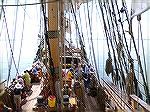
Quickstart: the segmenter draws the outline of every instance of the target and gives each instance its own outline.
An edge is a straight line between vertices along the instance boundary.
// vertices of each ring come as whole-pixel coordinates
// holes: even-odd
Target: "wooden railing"
[[[129,104],[127,95],[123,92],[118,89],[111,81],[106,78],[101,78],[101,83],[103,87],[104,87],[106,92],[113,102],[115,106],[118,110],[122,110],[124,112],[130,112],[134,111],[134,108]]]
[[[134,95],[134,94],[129,96],[129,97],[123,92],[116,87],[118,86],[115,86],[107,77],[105,78],[101,78],[101,84],[105,89],[105,90],[108,95],[113,101],[114,102],[116,107],[124,112],[150,112],[150,105],[149,105],[138,97],[139,96]]]
[[[130,98],[131,104],[134,109],[135,110],[139,110],[141,112],[150,112],[150,105],[149,105],[145,102],[142,100],[137,96],[133,94],[134,95],[130,95]]]

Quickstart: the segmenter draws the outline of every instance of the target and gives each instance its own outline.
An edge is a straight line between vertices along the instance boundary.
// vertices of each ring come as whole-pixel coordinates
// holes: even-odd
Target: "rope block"
[[[109,57],[106,61],[105,72],[108,74],[112,73],[113,69],[112,64],[112,59],[110,58]]]

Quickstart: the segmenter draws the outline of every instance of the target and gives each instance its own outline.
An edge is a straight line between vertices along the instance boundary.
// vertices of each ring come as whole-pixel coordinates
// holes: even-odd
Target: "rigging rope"
[[[0,37],[1,37],[4,25],[4,17],[1,24],[2,25],[0,33]]]
[[[131,56],[128,46],[127,41],[125,34],[124,28],[122,22],[120,22],[121,26],[121,31],[122,29],[123,36],[125,43],[125,45],[122,45],[127,47],[124,47],[126,52],[129,57],[128,57],[130,60]],[[129,69],[125,60],[124,50],[123,52],[122,50],[122,55],[125,67],[125,68],[127,74],[128,69]],[[119,20],[121,20],[121,16],[119,10],[119,8],[116,0],[115,0],[115,4],[118,12],[119,18]]]
[[[73,13],[75,21],[75,23],[77,30],[78,35],[79,33],[79,42],[81,46],[81,51],[82,49],[83,55],[84,57],[86,62],[88,63],[88,61],[85,49],[84,48],[83,42],[82,41],[81,34],[79,28],[78,21],[77,23],[77,18],[75,14],[75,9],[74,9],[72,0],[70,0],[71,4],[71,6]]]
[[[49,40],[48,36],[47,25],[46,12],[44,9],[44,4],[43,0],[42,1],[42,8],[44,19],[44,29],[45,39],[48,46],[48,51],[50,60],[49,58],[49,62],[50,70],[52,76],[54,77],[55,72],[54,67],[54,65],[51,53],[50,48]]]
[[[18,13],[18,5],[16,11],[16,12],[14,16],[15,17],[14,26],[13,36],[13,40],[12,49],[14,53],[14,48],[16,35],[16,31],[17,19],[18,15],[17,17]],[[12,65],[12,58],[11,58],[10,59],[9,67],[8,70],[9,68],[9,73],[7,74],[10,74]],[[17,5],[19,1],[20,0],[17,0]],[[11,55],[10,53],[10,58],[11,56]],[[17,74],[16,73],[16,75],[17,75]]]
[[[23,23],[22,34],[21,43],[19,55],[18,64],[17,68],[19,69],[20,60],[21,54],[22,45],[24,36],[24,28],[25,22],[25,18],[26,16],[24,11]],[[25,8],[26,10],[26,5]],[[26,0],[25,1],[26,3]]]
[[[150,97],[148,85],[145,79],[143,70],[140,57],[137,51],[136,45],[133,33],[132,28],[132,18],[130,21],[129,17],[128,10],[125,10],[125,15],[126,13],[127,20],[129,27],[129,32],[128,33],[130,34],[131,38],[132,39],[136,54],[138,62],[140,68],[140,72],[142,76],[143,82],[145,86],[144,87],[145,92],[147,96],[146,97],[146,101],[149,105],[150,103]],[[126,7],[126,5],[125,1],[122,0],[122,3],[123,7]]]
[[[108,52],[109,56],[111,56],[110,51],[110,46],[108,40],[108,31],[105,21],[104,22],[105,19],[103,15],[104,15],[103,9],[101,5],[103,5],[99,2],[100,9],[102,14],[102,19],[104,23],[102,24],[101,22],[101,25],[105,25],[103,26],[104,28],[103,32],[106,32],[103,34],[105,34],[107,42]],[[97,4],[96,6],[96,7],[98,11]],[[99,15],[100,15],[100,14],[99,13]],[[100,17],[99,16],[99,18],[100,18]]]
[[[14,35],[13,39],[12,50],[13,54],[14,53],[14,47],[16,35],[16,31],[17,19],[18,15],[17,17],[18,13],[18,5],[16,11],[16,12],[14,16],[15,18],[15,20],[14,25],[15,23],[14,28],[13,34],[14,32],[13,36]],[[12,57],[11,57],[12,54],[10,54],[11,59],[10,57],[10,62],[8,66],[9,66],[8,69],[9,69],[8,76],[8,80],[9,82],[10,72],[11,74],[12,61]],[[17,5],[19,1],[20,0],[17,0]],[[15,71],[17,72],[16,75],[18,75],[18,71]],[[16,69],[18,70],[18,68]],[[17,68],[17,65],[16,66]]]
[[[115,73],[116,77],[115,76],[116,79],[114,80],[118,80],[114,83],[118,83],[116,82],[119,81],[119,70],[117,64],[117,60],[115,54],[115,50],[114,52],[113,46],[111,34],[111,32],[109,32],[107,27],[106,24],[104,16],[103,6],[101,2],[99,0],[99,4],[102,15],[102,17],[104,25],[105,32],[107,41],[107,45],[109,45],[108,38],[110,40],[110,44],[112,48],[113,56],[114,60],[115,68],[116,73],[114,72],[111,73],[114,73],[111,75],[115,75],[113,74]],[[108,26],[110,30],[111,31],[109,22],[108,15],[107,18]],[[111,53],[109,49],[108,56],[110,58],[111,58],[111,54],[109,53]],[[107,15],[107,11],[106,14]]]
[[[146,61],[145,56],[146,58],[145,54],[144,50],[145,52],[144,47],[144,45],[142,33],[142,29],[140,20],[138,20],[139,22],[139,33],[141,34],[140,37],[141,37],[142,49],[143,53],[142,51],[143,55],[144,65],[145,71],[145,75],[147,82],[148,80],[147,75],[148,77],[146,66]],[[139,16],[141,16],[140,14]]]
[[[99,12],[100,11],[100,8],[98,9],[98,4],[96,3],[96,10],[97,10],[96,12],[98,13],[96,15],[98,15],[97,17],[98,17],[98,19],[96,18],[97,20],[96,20],[96,23],[97,21],[100,20],[100,23],[103,28],[103,24],[101,20],[101,17],[100,17],[100,12]],[[108,52],[110,52],[109,43],[107,43],[108,40],[108,38],[106,39],[106,44],[107,44]],[[105,55],[104,50],[105,51],[104,45],[103,45],[103,60]],[[102,28],[103,31],[104,37],[107,37],[105,36],[105,30]],[[103,77],[104,77],[104,69],[102,74],[103,74]],[[98,64],[99,68],[102,69],[100,68],[100,64]],[[103,65],[106,65],[104,64],[104,61],[103,61]],[[97,37],[97,40],[98,40],[98,37]],[[98,61],[100,63],[100,61]],[[100,59],[100,58],[97,58]],[[98,43],[97,44],[98,45]],[[98,50],[98,48],[97,49]],[[96,1],[95,1],[96,2]],[[98,24],[97,24],[98,25]],[[97,33],[98,33],[98,32]],[[98,35],[97,35],[98,36]],[[103,39],[104,40],[104,39]],[[98,41],[97,41],[98,42]],[[98,56],[99,57],[99,56]]]
[[[89,35],[89,28],[88,30],[89,27],[87,23],[86,15],[85,4],[84,7],[84,16],[86,24],[86,31],[88,40],[90,52],[89,50],[89,60],[91,56],[92,58],[91,54],[92,56],[91,49],[91,48],[89,36],[88,33]]]
[[[117,43],[115,32],[114,28],[113,30],[114,35],[113,36],[116,44],[116,48],[118,55],[118,61],[120,66],[121,72],[120,70],[121,74],[120,72],[121,76],[121,77],[123,81],[123,85],[122,86],[124,87],[126,83],[125,81],[125,77],[121,62],[121,54],[123,50],[123,42],[121,38],[121,33],[120,35],[119,27],[117,22],[115,10],[114,5],[112,0],[111,0],[112,10],[112,11],[111,13],[111,11],[109,3],[107,3],[107,5],[109,12],[111,20],[110,18],[111,22],[112,20],[112,24],[113,28],[115,25],[114,26],[112,15],[111,16],[112,12],[114,12],[113,13],[114,21],[116,25],[117,29],[118,41],[120,42]],[[127,69],[126,72],[128,73]]]
[[[15,68],[17,72],[18,73],[19,73],[16,65],[14,57],[12,48],[9,35],[7,21],[6,20],[5,11],[3,7],[4,18],[6,26],[7,35],[9,43],[11,53],[13,62],[14,62]],[[8,80],[7,81],[9,81],[10,75],[10,73],[8,76]],[[8,82],[7,83],[8,86]]]
[[[80,11],[79,9],[79,17],[80,25],[79,25],[81,28],[81,34],[83,45],[83,46],[85,49],[86,52],[85,40],[84,36],[85,38],[83,31],[84,30],[82,26],[82,22],[81,19],[82,21]],[[84,4],[84,13],[85,17],[84,15],[86,24],[87,25],[86,17],[85,6]],[[88,36],[88,29],[87,28],[89,27],[86,27],[87,34],[87,38]],[[89,55],[90,53],[89,57],[90,57],[91,53],[91,48],[89,52],[90,52]],[[86,56],[86,57],[88,60],[89,61],[89,58],[87,58],[87,54],[85,52]],[[88,40],[89,44],[89,49],[90,47],[90,43],[88,38]],[[89,63],[90,62],[88,62],[88,63]]]
[[[93,40],[91,39],[93,39],[92,35],[93,37],[92,30],[92,26],[91,28],[92,21],[91,23],[90,16],[88,6],[88,0],[87,1],[87,6],[88,20],[90,32],[90,38],[91,42],[92,46],[91,44],[93,57],[94,59],[94,63],[96,71],[97,77],[99,81],[98,82],[100,83],[99,73],[98,72],[96,60],[95,56],[94,47]]]
[[[0,11],[0,19],[1,21],[2,14],[3,10],[2,12],[4,0],[2,0],[1,3],[2,5]]]
[[[122,9],[122,11],[120,10],[119,12],[119,8],[116,0],[115,1],[115,5],[117,9],[119,17],[119,20],[118,21],[120,22],[122,30],[123,36],[125,43],[126,46],[123,48],[128,51],[126,52],[127,54],[127,58],[129,58],[129,63],[129,64],[134,65],[134,63],[131,57],[131,55],[129,51],[127,41],[125,36],[125,32],[123,26],[123,22],[122,24],[120,12],[123,13],[125,11],[124,7],[120,8]],[[126,71],[127,77],[126,76],[126,80],[128,83],[128,77],[131,77],[127,75],[133,75],[134,76],[133,81],[134,81],[134,87],[131,88],[133,89],[135,87],[136,92],[138,90],[139,90],[137,79],[136,79],[134,70],[134,66],[130,67],[131,66],[127,66],[126,60],[127,62],[128,60],[125,59],[125,55],[123,51],[122,52],[123,63],[125,64],[123,64]],[[113,1],[111,0],[112,4],[112,8],[113,6],[114,8]],[[125,85],[127,86],[125,87],[128,87],[130,84],[129,83]],[[126,92],[127,91],[129,90],[126,88]],[[140,91],[139,94],[140,95],[141,95]],[[137,94],[137,92],[134,93]],[[133,87],[133,84],[130,85],[132,85]],[[116,19],[115,21],[117,21]],[[128,72],[129,70],[129,74]]]
[[[40,43],[39,41],[38,49],[36,55],[35,59],[34,57],[34,62],[38,61],[38,60],[42,61],[42,58],[43,54],[42,54],[44,46],[44,36],[43,32],[44,34],[43,28],[44,30],[43,26],[43,22],[42,13],[40,13],[40,21],[39,19],[40,23],[39,32],[38,36]],[[37,17],[38,19],[38,14],[37,7],[36,5]],[[42,7],[40,7],[40,12],[42,12]],[[45,62],[44,63],[46,66]],[[46,47],[45,48],[46,50]],[[45,54],[46,54],[46,53],[45,52]],[[47,61],[46,60],[46,62],[47,62]]]
[[[147,82],[148,84],[147,72],[146,65],[145,54],[144,49],[143,38],[142,33],[141,20],[141,15],[139,15],[137,16],[138,24],[138,54],[140,50],[139,46],[140,47],[139,45],[140,39],[141,36],[142,49],[143,53],[142,51],[143,55],[143,58],[145,71],[145,79]],[[138,71],[138,78],[140,74],[139,75],[139,70]],[[139,68],[139,67],[138,65],[138,70]],[[145,85],[144,84],[144,86],[145,86]]]
[[[92,51],[92,44],[91,44],[92,42],[91,42],[91,39],[90,40],[91,36],[88,37],[89,45],[90,46],[90,55],[89,56],[91,56],[92,65],[95,65],[96,66],[94,63],[95,63],[93,59],[94,56],[95,56],[95,53],[94,53],[94,56],[92,58],[92,53],[93,51]],[[89,18],[88,17],[87,18],[91,20],[91,24],[88,25],[91,26],[91,29],[88,30],[91,30],[91,32],[93,32],[92,30],[94,29],[92,29],[94,27],[92,26],[92,22],[93,22],[92,18],[94,18],[92,17],[93,16],[93,1],[92,1],[92,4],[91,4],[92,6],[91,6],[91,17],[90,17],[90,13],[89,13]],[[90,8],[90,6],[87,5],[87,9],[89,9]],[[92,37],[94,36],[93,33],[92,33]],[[92,38],[92,41],[93,41],[93,38]],[[97,71],[97,73],[99,72]],[[89,2],[87,3],[88,4]],[[88,16],[88,15],[87,15]],[[90,27],[89,27],[90,28]],[[90,31],[89,31],[90,32]],[[95,51],[94,52],[95,52]]]
[[[70,26],[71,28],[70,24],[72,23],[68,23],[69,24],[68,28],[69,26],[69,37],[70,35],[69,39],[70,37],[69,41],[70,39],[69,43],[70,47],[69,45],[69,54],[73,55],[72,56],[72,59],[73,63],[70,64],[75,64],[74,63],[74,61],[73,61],[75,57],[76,58],[78,59],[79,57],[79,53],[76,54],[78,55],[74,55],[74,53],[72,52],[74,52],[72,48],[72,41],[71,34],[71,30]],[[69,3],[68,1],[69,12],[68,10],[69,14],[69,22],[71,21],[71,8],[69,7]],[[77,44],[77,49],[78,47],[78,42],[76,42]],[[77,63],[79,63],[79,60],[77,60]],[[77,36],[75,37],[77,38]],[[76,33],[77,33],[77,32],[76,31]],[[77,40],[78,39],[76,39],[76,40]],[[72,66],[73,66],[74,65],[72,65]]]

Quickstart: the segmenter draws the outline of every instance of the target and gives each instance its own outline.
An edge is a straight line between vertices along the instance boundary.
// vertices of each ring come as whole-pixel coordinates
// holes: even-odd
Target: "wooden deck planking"
[[[96,99],[93,97],[86,95],[85,94],[85,98],[86,104],[85,102],[86,107],[85,112],[100,112],[99,108],[96,102]]]
[[[134,108],[135,110],[138,104],[139,105],[142,107],[140,108],[144,110],[142,111],[149,112],[150,112],[150,105],[145,102],[139,98],[139,97],[134,94],[132,95],[130,95],[131,101]]]
[[[83,80],[81,86],[83,90],[83,96],[82,96],[84,101],[83,102],[81,101],[83,103],[85,103],[81,105],[84,107],[82,108],[86,108],[85,109],[84,112],[100,112],[99,108],[97,104],[96,98],[92,97],[88,95],[87,94],[85,91],[84,84]],[[85,107],[83,106],[85,105]],[[80,111],[80,110],[79,109],[79,111]],[[81,112],[82,112],[82,111],[81,110]]]
[[[36,104],[37,102],[37,98],[39,95],[41,91],[41,84],[39,83],[35,83],[37,84],[33,84],[32,87],[32,91],[33,91],[31,95],[26,98],[27,102],[22,106],[22,112],[33,112],[33,108]]]
[[[107,79],[109,78],[101,78],[101,82],[105,88],[106,91],[109,97],[111,97],[112,100],[113,98],[113,103],[119,108],[125,111],[125,112],[129,112],[133,111],[133,110],[132,106],[128,103],[128,98],[126,94],[117,88],[117,86],[115,86],[112,82]]]

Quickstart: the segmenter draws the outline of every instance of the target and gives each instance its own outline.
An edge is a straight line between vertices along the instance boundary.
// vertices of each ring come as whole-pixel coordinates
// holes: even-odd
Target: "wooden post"
[[[140,109],[140,112],[150,112],[150,105],[149,105],[145,102],[142,100],[137,96],[133,94],[134,95],[130,95],[132,107],[135,109],[133,110],[137,110],[139,106]]]
[[[138,109],[137,108],[137,102],[135,102],[132,98],[131,100],[131,104],[134,110]]]

